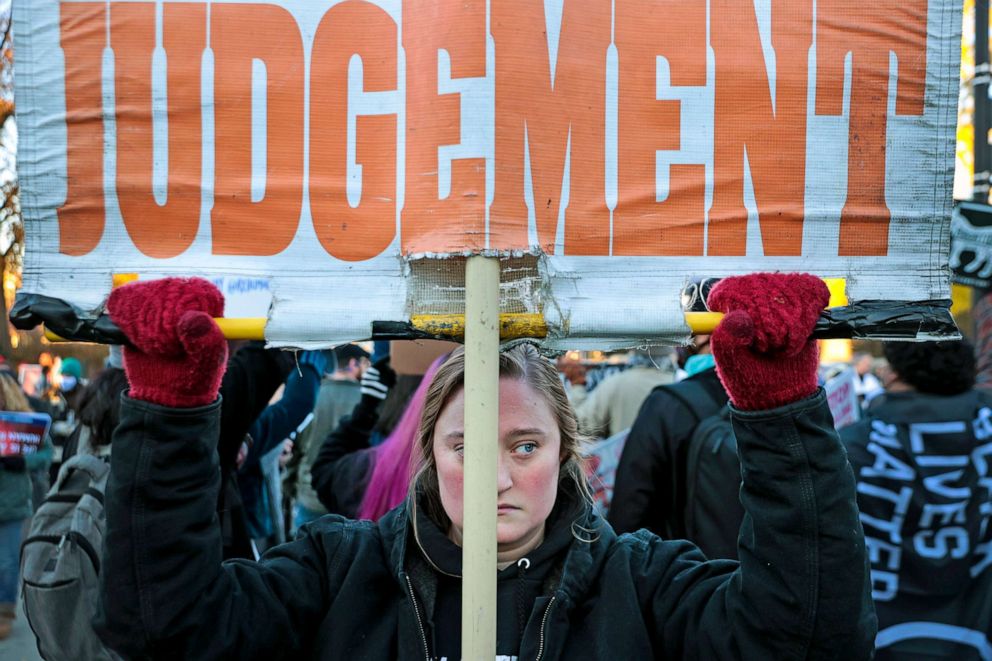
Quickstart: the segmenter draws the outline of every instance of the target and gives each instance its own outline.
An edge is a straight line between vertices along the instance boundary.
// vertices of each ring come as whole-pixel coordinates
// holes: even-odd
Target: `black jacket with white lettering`
[[[953,396],[942,396],[912,392],[888,393],[871,410],[867,419],[840,431],[858,481],[858,500],[872,567],[872,586],[879,620],[878,659],[915,657],[967,659],[989,658],[992,653],[992,534],[989,524],[992,508],[992,397],[976,390]]]
[[[437,575],[413,542],[405,505],[375,523],[327,516],[304,528],[296,541],[272,549],[258,563],[240,560],[221,562],[221,539],[214,508],[219,479],[216,456],[219,405],[184,410],[170,409],[124,398],[106,494],[107,528],[101,584],[101,612],[94,623],[108,644],[131,658],[196,659],[424,659],[434,656],[433,639],[440,627],[459,627],[459,622],[434,622],[424,597],[436,592]],[[523,620],[520,659],[866,659],[870,654],[876,623],[870,599],[864,540],[855,505],[854,480],[821,391],[814,397],[771,411],[733,413],[744,471],[741,495],[747,513],[742,528],[740,562],[707,560],[688,542],[665,541],[645,531],[620,537],[587,506],[551,576]]]

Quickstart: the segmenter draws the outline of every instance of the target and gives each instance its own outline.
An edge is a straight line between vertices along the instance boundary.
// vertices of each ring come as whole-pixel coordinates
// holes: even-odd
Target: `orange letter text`
[[[111,42],[115,55],[115,82],[117,145],[117,195],[125,226],[136,247],[150,257],[166,258],[178,255],[191,245],[198,229],[201,203],[201,144],[200,79],[202,52],[205,46],[206,12],[203,4],[169,3],[164,4],[163,46],[167,56],[168,148],[167,203],[160,206],[153,196],[152,58],[155,47],[155,3],[117,3],[111,8]]]
[[[714,150],[714,190],[708,230],[708,255],[745,255],[748,216],[744,201],[744,163],[747,158],[759,220],[764,255],[772,256],[800,255],[802,248],[805,190],[808,71],[807,59],[812,42],[812,8],[810,0],[772,3],[770,32],[776,72],[773,80],[768,77],[753,0],[711,0],[711,39],[716,61]]]
[[[889,53],[895,53],[898,61],[898,80],[895,110],[897,115],[923,115],[927,54],[927,0],[856,2],[849,0],[819,0],[817,11],[817,114],[838,115],[842,114],[845,79],[845,58],[849,52],[852,56],[848,156],[847,195],[841,218],[838,255],[887,255],[890,214],[885,198]]]
[[[103,164],[104,152],[102,110],[102,53],[106,43],[106,3],[87,3],[61,3],[61,32],[60,37],[65,69],[65,95],[67,138],[67,194],[65,204],[58,209],[60,241],[60,253],[77,256],[87,254],[99,244],[104,228],[105,209],[103,183]]]
[[[460,144],[462,123],[459,94],[438,94],[438,68],[439,50],[444,48],[450,57],[452,78],[486,76],[486,8],[484,0],[408,0],[403,3],[403,42],[407,62],[406,85],[406,175],[404,208],[402,214],[402,251],[407,254],[422,252],[455,252],[485,248],[485,162],[483,158],[458,159],[451,162],[450,194],[442,200],[439,194],[439,146]]]
[[[605,82],[606,56],[610,41],[610,2],[606,0],[568,0],[563,6],[554,80],[552,84],[543,0],[493,0],[491,22],[495,46],[496,98],[495,193],[490,215],[490,247],[505,249],[528,247],[528,213],[524,196],[525,133],[529,152],[538,244],[545,252],[553,252],[557,231],[567,150],[571,151],[569,201],[564,220],[564,253],[574,255],[608,255],[609,213],[605,199]]]
[[[262,256],[277,254],[288,246],[296,234],[302,206],[304,62],[300,32],[295,20],[287,10],[273,5],[216,3],[211,5],[211,46],[215,54],[215,197],[212,219],[213,252],[217,254]],[[264,197],[256,203],[251,200],[252,161],[252,88],[253,62],[256,58],[264,63],[266,75],[266,152]]]
[[[360,204],[354,209],[349,205],[346,192],[347,173],[348,81],[349,62],[353,54],[361,55],[365,92],[394,90],[397,83],[397,25],[385,11],[362,0],[347,0],[329,9],[317,29],[312,50],[310,116],[310,203],[316,235],[327,252],[340,259],[352,261],[369,259],[381,253],[394,238],[396,223],[396,114],[356,117],[356,161],[362,165]]]
[[[613,253],[617,255],[702,255],[705,214],[705,165],[678,164],[669,166],[669,192],[666,201],[656,202],[656,150],[679,150],[681,146],[681,110],[679,100],[656,100],[656,56],[663,55],[668,61],[672,86],[702,86],[706,84],[706,0],[661,0],[641,7],[619,2],[616,9],[616,36],[619,59],[618,161],[618,202],[614,217]]]

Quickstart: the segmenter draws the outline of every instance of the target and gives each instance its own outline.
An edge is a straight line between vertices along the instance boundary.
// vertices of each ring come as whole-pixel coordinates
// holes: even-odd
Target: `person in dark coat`
[[[942,658],[965,661],[992,658],[992,464],[992,393],[974,389],[976,362],[971,344],[964,342],[893,343],[884,346],[890,369],[885,394],[877,398],[865,419],[840,431],[858,482],[858,500],[871,562],[872,592],[879,620],[877,659]]]
[[[79,423],[66,442],[63,451],[62,459],[64,463],[79,452],[109,458],[113,431],[119,422],[120,395],[127,390],[126,376],[122,367],[111,367],[105,369],[84,387],[79,406]]]
[[[0,640],[7,638],[11,633],[15,617],[19,580],[19,553],[25,521],[32,515],[34,508],[30,471],[46,470],[52,460],[53,448],[47,433],[39,446],[22,452],[0,455]],[[23,391],[11,372],[2,371],[0,375],[0,411],[26,413],[32,410]]]
[[[409,488],[411,459],[428,387],[444,357],[440,357],[431,363],[418,386],[409,399],[405,409],[394,427],[379,445],[370,445],[370,439],[377,422],[379,401],[396,393],[390,384],[413,375],[397,376],[389,366],[387,358],[363,377],[361,399],[350,414],[342,418],[338,426],[324,441],[313,467],[313,483],[321,501],[329,512],[352,518],[377,520],[402,502]]]
[[[630,431],[617,468],[612,499],[608,516],[609,522],[618,533],[631,532],[645,528],[667,539],[682,539],[686,537],[685,519],[687,486],[686,469],[689,441],[701,421],[719,412],[729,399],[717,373],[707,337],[695,337],[695,352],[685,363],[689,377],[675,384],[656,387],[644,402]]]
[[[247,442],[250,428],[268,405],[275,392],[285,380],[294,364],[292,353],[274,349],[265,349],[263,342],[248,342],[233,351],[224,371],[220,388],[221,410],[217,450],[221,480],[216,507],[219,525],[222,532],[224,559],[239,558],[254,559],[255,553],[237,478],[239,455],[245,457],[249,449]]]
[[[665,541],[646,531],[618,537],[591,507],[575,419],[555,367],[525,343],[500,354],[497,564],[499,569],[497,655],[530,659],[720,658],[868,659],[877,626],[870,599],[864,540],[855,503],[854,479],[816,378],[817,344],[808,337],[829,296],[824,284],[812,276],[758,275],[724,280],[712,291],[710,304],[727,315],[712,337],[718,368],[734,404],[733,418],[744,468],[741,561],[709,561],[687,541]],[[429,389],[417,441],[418,465],[406,502],[375,523],[328,515],[304,527],[295,541],[271,549],[257,562],[221,560],[221,536],[213,514],[219,479],[215,450],[219,422],[218,392],[227,344],[212,318],[223,314],[223,297],[206,281],[165,279],[115,288],[107,305],[113,319],[131,340],[125,362],[132,389],[123,402],[107,490],[106,556],[101,577],[102,609],[95,626],[109,645],[130,658],[237,659],[460,659],[460,545],[463,520],[462,487],[463,411],[464,353],[459,349],[441,366]]]
[[[271,452],[272,461],[276,462],[276,449],[284,445],[313,411],[316,403],[320,383],[327,361],[324,351],[301,351],[297,356],[295,369],[290,371],[286,378],[282,395],[278,400],[268,405],[253,423],[248,433],[251,444],[244,461],[238,468],[238,480],[249,532],[258,547],[267,548],[274,539],[281,539],[284,535],[282,529],[282,516],[274,516],[281,506],[281,502],[273,503],[266,485],[264,458]],[[273,464],[269,470],[277,469]]]
[[[362,395],[361,381],[370,355],[357,344],[344,344],[335,348],[333,352],[328,352],[327,368],[321,378],[316,402],[311,416],[293,442],[293,450],[283,482],[283,492],[292,515],[292,531],[329,512],[320,501],[313,484],[312,470],[323,440],[337,427],[338,421],[353,409]]]

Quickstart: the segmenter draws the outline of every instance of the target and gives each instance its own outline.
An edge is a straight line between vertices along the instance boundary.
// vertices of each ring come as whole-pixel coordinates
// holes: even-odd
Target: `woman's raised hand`
[[[216,400],[227,361],[227,342],[213,318],[223,316],[224,297],[213,284],[201,278],[165,278],[144,282],[136,282],[113,290],[106,306],[111,318],[129,339],[129,345],[124,347],[124,365],[130,386],[129,394],[132,398],[170,407],[194,407],[209,404]]]
[[[823,281],[813,275],[762,273],[723,279],[714,287],[707,300],[710,310],[726,313],[713,333],[711,343],[718,373],[734,405],[741,410],[760,410],[778,407],[810,396],[817,391],[818,348],[811,336],[818,317],[829,301],[829,290]]]

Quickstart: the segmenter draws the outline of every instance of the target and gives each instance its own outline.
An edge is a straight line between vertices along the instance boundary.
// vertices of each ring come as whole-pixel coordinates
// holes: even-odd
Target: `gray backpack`
[[[37,639],[39,652],[47,661],[115,660],[121,658],[106,648],[95,633],[92,622],[97,607],[100,561],[105,525],[103,498],[110,467],[106,461],[88,454],[77,454],[62,465],[55,483],[31,520],[30,530],[21,548],[22,599],[27,619]]]

